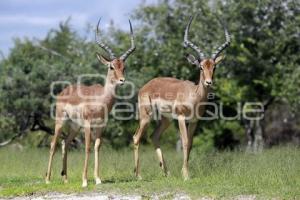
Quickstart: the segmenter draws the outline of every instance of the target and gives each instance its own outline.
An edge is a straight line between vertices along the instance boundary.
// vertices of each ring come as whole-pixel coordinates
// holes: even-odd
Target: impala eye
[[[114,70],[114,68],[112,64],[110,66],[110,70]]]

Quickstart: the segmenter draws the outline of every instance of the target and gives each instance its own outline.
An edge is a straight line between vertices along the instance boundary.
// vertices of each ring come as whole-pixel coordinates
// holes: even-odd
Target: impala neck
[[[116,86],[116,82],[115,84],[112,80],[113,74],[114,73],[108,70],[105,82],[104,91],[105,94],[108,94],[113,95],[115,92]]]
[[[198,85],[196,87],[196,94],[198,95],[199,99],[203,99],[203,98],[207,99],[207,95],[210,89],[210,88],[205,86],[204,81],[204,74],[202,70],[200,73],[200,77]]]

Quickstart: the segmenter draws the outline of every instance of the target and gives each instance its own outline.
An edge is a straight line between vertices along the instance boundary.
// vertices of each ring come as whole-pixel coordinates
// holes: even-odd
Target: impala
[[[193,17],[191,17],[185,30],[184,39],[184,43],[185,47],[189,47],[196,51],[198,58],[196,58],[192,55],[188,53],[187,58],[190,63],[197,66],[200,70],[199,77],[200,79],[198,84],[194,84],[193,82],[180,80],[174,78],[162,77],[156,78],[150,81],[140,89],[138,96],[139,120],[139,125],[133,138],[134,147],[135,169],[135,176],[140,179],[139,154],[139,146],[140,140],[147,126],[153,117],[154,113],[159,113],[159,122],[152,135],[152,138],[159,161],[159,163],[165,175],[168,175],[168,171],[166,165],[160,146],[159,140],[162,133],[170,124],[170,118],[176,118],[178,121],[183,151],[183,161],[182,174],[185,181],[189,178],[188,164],[189,156],[192,144],[193,136],[200,115],[201,117],[205,111],[205,107],[203,103],[207,101],[207,97],[210,86],[212,85],[213,75],[216,66],[224,57],[219,55],[230,43],[230,35],[225,27],[225,32],[226,42],[219,47],[212,55],[210,58],[204,56],[204,54],[199,47],[189,41],[188,34]],[[189,122],[187,129],[186,122]]]
[[[47,173],[46,176],[46,183],[50,183],[51,170],[52,162],[55,151],[57,141],[62,131],[63,125],[68,125],[70,132],[67,137],[62,146],[63,162],[63,168],[61,174],[65,183],[67,182],[67,152],[70,143],[81,129],[84,129],[85,141],[85,158],[82,179],[82,186],[87,187],[87,169],[90,151],[91,131],[93,131],[95,136],[95,145],[94,147],[95,157],[94,176],[96,184],[100,184],[101,180],[99,176],[99,151],[101,143],[101,133],[105,124],[106,118],[112,107],[114,102],[114,92],[117,85],[122,85],[125,81],[124,75],[125,67],[125,61],[130,54],[135,50],[135,47],[132,26],[130,20],[129,21],[131,36],[131,48],[118,58],[114,54],[112,50],[103,42],[99,38],[99,19],[95,35],[95,39],[98,45],[108,53],[111,59],[109,59],[97,53],[97,57],[99,61],[108,67],[105,85],[103,86],[99,84],[88,86],[78,84],[67,87],[58,95],[56,105],[55,134],[51,142],[50,155]]]

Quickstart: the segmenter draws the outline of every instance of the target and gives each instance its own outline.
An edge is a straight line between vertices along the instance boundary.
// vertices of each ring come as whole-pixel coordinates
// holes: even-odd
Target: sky
[[[128,29],[128,20],[130,13],[142,3],[152,4],[158,1],[156,0],[0,0],[0,53],[6,56],[9,54],[9,50],[13,45],[13,38],[21,38],[25,36],[29,38],[43,38],[50,29],[58,27],[59,22],[63,21],[71,17],[71,25],[75,30],[80,32],[86,28],[88,23],[91,24],[96,24],[99,18],[102,17],[101,22],[104,24],[100,27],[106,29],[112,19],[116,25],[123,29]]]

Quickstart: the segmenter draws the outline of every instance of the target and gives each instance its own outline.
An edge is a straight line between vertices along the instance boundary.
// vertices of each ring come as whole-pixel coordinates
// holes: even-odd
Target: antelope
[[[85,158],[82,179],[82,187],[87,187],[87,169],[89,157],[92,131],[93,131],[95,138],[94,152],[95,152],[94,176],[96,185],[101,183],[101,180],[99,176],[99,151],[101,144],[101,132],[105,126],[105,122],[107,115],[111,110],[114,103],[114,93],[116,86],[124,84],[125,80],[124,74],[125,72],[125,62],[128,57],[135,49],[134,39],[132,27],[130,20],[129,19],[131,42],[131,47],[124,54],[119,57],[116,57],[112,50],[103,42],[99,39],[99,27],[101,18],[98,22],[95,34],[96,43],[105,51],[110,55],[110,60],[97,52],[97,57],[100,62],[108,67],[108,69],[104,86],[97,84],[89,86],[80,85],[80,84],[68,86],[58,95],[56,105],[55,133],[51,142],[50,155],[46,177],[46,183],[50,183],[51,170],[52,162],[55,151],[57,141],[65,124],[68,126],[70,131],[65,141],[62,145],[63,162],[63,166],[61,174],[65,183],[67,183],[67,152],[70,143],[81,129],[84,129],[85,143]]]
[[[183,152],[183,158],[182,175],[185,181],[189,179],[189,174],[188,165],[189,157],[193,140],[193,136],[199,119],[205,112],[205,105],[202,105],[207,101],[207,97],[213,78],[213,74],[217,64],[219,64],[224,57],[219,55],[230,43],[230,35],[225,27],[225,35],[226,41],[212,53],[211,57],[205,57],[201,49],[191,42],[188,38],[189,29],[193,19],[193,17],[191,17],[186,27],[184,35],[184,46],[192,49],[198,54],[198,58],[196,58],[191,54],[186,55],[187,59],[192,65],[196,65],[200,70],[198,84],[188,81],[179,80],[175,78],[165,77],[159,77],[151,80],[142,87],[138,94],[139,121],[139,125],[133,137],[134,153],[135,166],[134,170],[136,178],[141,179],[140,171],[139,152],[139,148],[140,140],[147,126],[154,116],[154,113],[158,113],[158,124],[151,136],[159,162],[159,164],[165,176],[169,174],[163,154],[161,150],[159,140],[162,133],[170,124],[172,118],[176,118],[178,121]],[[188,129],[186,126],[186,122],[188,122]]]

